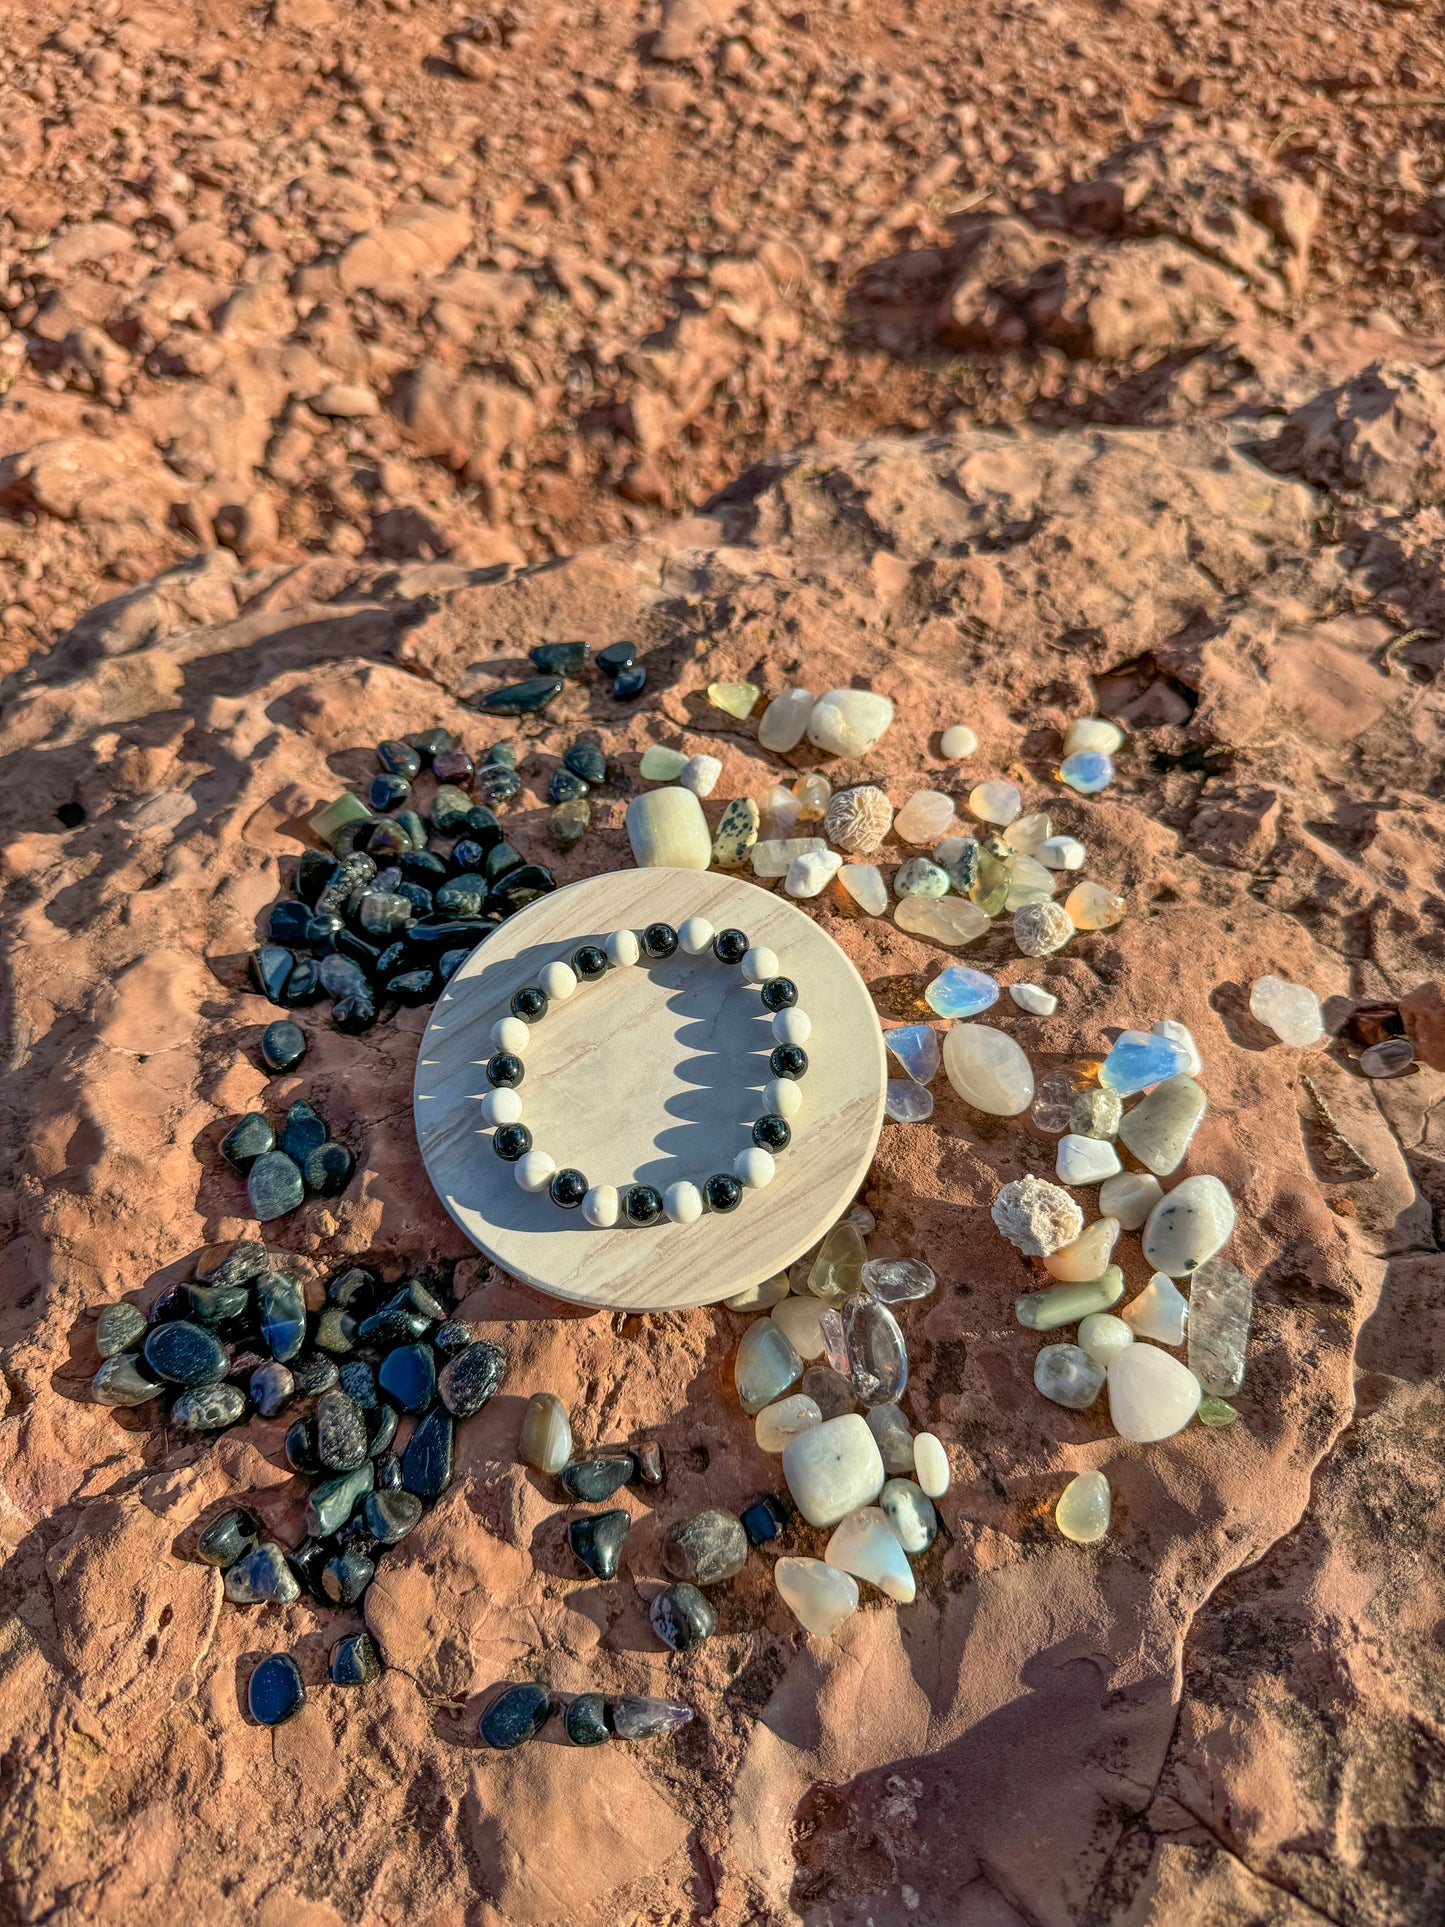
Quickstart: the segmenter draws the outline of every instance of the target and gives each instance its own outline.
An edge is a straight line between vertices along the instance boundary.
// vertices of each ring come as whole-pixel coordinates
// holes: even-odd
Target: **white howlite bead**
[[[540,987],[550,1001],[560,1001],[570,998],[578,986],[578,979],[570,967],[559,960],[550,962],[543,966],[538,979]]]
[[[518,1017],[508,1015],[497,1021],[492,1027],[491,1038],[496,1050],[520,1056],[525,1053],[531,1037],[531,1027]]]
[[[750,983],[760,984],[780,973],[779,959],[774,951],[764,946],[753,946],[743,957],[740,968],[743,978]]]
[[[776,1170],[775,1162],[770,1153],[760,1147],[751,1146],[740,1153],[734,1161],[733,1169],[736,1177],[748,1188],[763,1188],[772,1181]]]
[[[545,1190],[557,1168],[555,1160],[549,1153],[535,1149],[526,1153],[513,1167],[518,1185],[526,1192],[535,1193]]]
[[[773,1035],[779,1044],[802,1045],[808,1041],[812,1031],[811,1021],[805,1012],[796,1007],[789,1007],[774,1014],[771,1026]]]
[[[778,1078],[769,1081],[764,1087],[763,1101],[766,1111],[790,1119],[801,1111],[803,1104],[802,1088],[798,1080]]]
[[[483,1120],[491,1127],[520,1122],[523,1114],[520,1093],[513,1087],[498,1087],[488,1092],[482,1103]]]
[[[925,1494],[932,1499],[942,1498],[947,1492],[952,1479],[945,1448],[935,1435],[925,1432],[917,1435],[913,1441],[914,1463],[918,1483]]]
[[[681,950],[690,955],[700,955],[708,950],[715,936],[714,926],[706,919],[694,916],[688,918],[679,926],[678,935]]]
[[[584,1197],[581,1209],[583,1217],[588,1224],[598,1228],[609,1228],[617,1224],[620,1212],[620,1195],[617,1187],[605,1184],[591,1187]]]
[[[628,928],[612,932],[605,940],[604,948],[611,964],[616,967],[623,967],[637,964],[641,955],[641,946],[636,933]]]
[[[697,1221],[703,1213],[703,1201],[701,1193],[697,1186],[689,1181],[678,1181],[667,1187],[663,1197],[664,1211],[669,1220],[676,1223],[687,1224]]]

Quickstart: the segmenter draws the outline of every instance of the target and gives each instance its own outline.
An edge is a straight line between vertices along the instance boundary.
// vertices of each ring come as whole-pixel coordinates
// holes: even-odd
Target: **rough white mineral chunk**
[[[1184,1342],[1189,1305],[1170,1278],[1157,1272],[1138,1297],[1124,1308],[1122,1317],[1138,1338],[1153,1340],[1163,1345],[1178,1346]]]
[[[831,1535],[825,1555],[827,1563],[871,1584],[902,1604],[912,1603],[916,1595],[916,1585],[908,1559],[881,1506],[867,1505],[846,1516]]]
[[[1027,956],[1042,957],[1053,954],[1066,945],[1075,933],[1075,927],[1063,907],[1050,899],[1027,902],[1013,913],[1013,932],[1015,941],[1021,953]]]
[[[1174,1278],[1189,1275],[1221,1249],[1233,1232],[1236,1211],[1228,1189],[1217,1177],[1200,1175],[1186,1179],[1161,1199],[1148,1218],[1142,1238],[1143,1255],[1152,1268]]]
[[[1308,1047],[1319,1043],[1326,1034],[1320,1001],[1311,989],[1271,975],[1265,975],[1252,985],[1249,1003],[1251,1014],[1274,1032],[1286,1044],[1298,1047]]]
[[[851,1574],[816,1558],[782,1557],[773,1567],[776,1588],[806,1631],[815,1636],[828,1638],[856,1611],[859,1599],[858,1584]]]
[[[1118,1352],[1107,1368],[1110,1416],[1119,1435],[1135,1442],[1151,1442],[1167,1438],[1182,1429],[1195,1414],[1202,1396],[1199,1382],[1184,1364],[1151,1344],[1137,1343]]]
[[[1083,1214],[1075,1200],[1058,1186],[1031,1174],[1004,1186],[995,1199],[990,1212],[994,1223],[1004,1236],[1027,1257],[1045,1256],[1073,1243],[1083,1230]]]
[[[819,1528],[834,1525],[849,1513],[876,1501],[886,1477],[877,1445],[862,1415],[854,1413],[827,1420],[788,1443],[782,1455],[782,1470],[792,1499],[809,1523]]]

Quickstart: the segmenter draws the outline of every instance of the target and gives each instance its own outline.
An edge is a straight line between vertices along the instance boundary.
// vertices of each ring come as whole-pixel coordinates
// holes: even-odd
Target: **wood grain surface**
[[[806,913],[746,879],[710,872],[645,868],[586,879],[546,896],[512,917],[472,954],[443,992],[421,1042],[414,1084],[415,1119],[423,1160],[438,1195],[466,1235],[507,1272],[558,1298],[601,1307],[666,1309],[717,1302],[778,1272],[813,1245],[849,1206],[869,1168],[882,1125],[886,1077],[881,1029],[866,987],[841,949]],[[684,1225],[600,1229],[517,1186],[512,1166],[495,1157],[480,1109],[492,1028],[517,988],[536,982],[541,966],[613,931],[662,920],[678,926],[691,914],[741,929],[776,952],[813,1024],[801,1109],[771,1185],[746,1192],[737,1210]],[[598,1183],[701,1181],[733,1164],[759,1112],[773,1038],[757,989],[713,956],[679,953],[663,963],[614,970],[551,1007],[530,1038],[520,1096],[535,1146]]]

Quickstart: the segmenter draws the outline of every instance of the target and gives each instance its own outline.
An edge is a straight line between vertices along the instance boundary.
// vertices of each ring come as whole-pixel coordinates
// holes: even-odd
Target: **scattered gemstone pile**
[[[332,1196],[344,1191],[354,1171],[354,1157],[345,1145],[333,1139],[327,1122],[305,1101],[297,1100],[287,1111],[279,1149],[275,1131],[262,1112],[250,1112],[239,1118],[221,1141],[221,1152],[237,1174],[246,1180],[252,1213],[261,1224],[272,1221],[294,1210],[307,1195]],[[267,1039],[282,1028],[299,1032],[294,1025],[272,1025],[263,1037],[263,1057]]]

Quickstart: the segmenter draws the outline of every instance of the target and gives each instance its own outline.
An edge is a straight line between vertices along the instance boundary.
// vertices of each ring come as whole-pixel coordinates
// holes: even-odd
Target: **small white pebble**
[[[762,1189],[771,1182],[776,1170],[774,1158],[767,1151],[757,1146],[750,1146],[735,1157],[733,1168],[734,1174],[747,1188]]]
[[[488,1092],[482,1101],[482,1112],[485,1123],[491,1127],[520,1122],[523,1114],[520,1093],[513,1087],[498,1087]]]
[[[545,1190],[557,1168],[555,1159],[544,1151],[533,1149],[516,1162],[513,1168],[517,1183],[523,1190],[534,1194]]]
[[[1092,751],[1113,755],[1124,743],[1124,731],[1117,725],[1102,718],[1083,718],[1072,721],[1064,736],[1061,755],[1065,758],[1076,753]]]
[[[1068,1133],[1059,1139],[1056,1160],[1056,1174],[1062,1182],[1076,1185],[1097,1183],[1120,1172],[1121,1164],[1113,1145],[1106,1140]]]
[[[723,766],[721,760],[703,752],[689,758],[677,776],[677,783],[700,798],[708,797],[715,788],[721,775]]]
[[[763,1091],[763,1102],[765,1111],[791,1119],[799,1113],[803,1104],[802,1087],[796,1079],[776,1078],[766,1084]]]
[[[807,1043],[812,1031],[811,1021],[805,1012],[795,1006],[774,1013],[771,1025],[772,1033],[777,1043],[788,1045],[803,1045]]]
[[[776,953],[765,946],[754,946],[745,953],[740,966],[741,973],[745,981],[756,984],[761,984],[780,973],[780,964]]]
[[[1078,839],[1065,835],[1047,838],[1037,846],[1033,853],[1037,860],[1047,868],[1054,870],[1074,871],[1082,868],[1087,854],[1085,847]]]
[[[705,918],[696,916],[687,918],[679,927],[678,936],[681,949],[689,955],[701,955],[709,949],[716,933],[713,925]]]
[[[914,1440],[914,1467],[919,1486],[930,1499],[938,1500],[947,1493],[951,1482],[951,1475],[945,1448],[936,1436],[928,1432],[917,1434]]]
[[[1017,1006],[1033,1014],[1044,1016],[1052,1014],[1058,1007],[1058,997],[1033,984],[1019,983],[1010,986],[1010,996]]]
[[[617,1224],[620,1213],[620,1195],[617,1187],[606,1184],[592,1187],[585,1195],[582,1206],[582,1214],[587,1223],[597,1228],[609,1228]]]
[[[663,1196],[664,1211],[670,1221],[681,1224],[693,1223],[701,1217],[703,1210],[702,1194],[696,1185],[688,1181],[678,1181],[667,1187]]]
[[[562,1001],[571,997],[577,989],[578,979],[570,967],[558,959],[543,965],[538,978],[539,986],[550,1001]]]
[[[616,967],[623,967],[637,964],[641,954],[641,947],[636,933],[628,928],[612,932],[606,939],[604,947],[611,964]]]
[[[531,1037],[531,1027],[518,1017],[508,1015],[497,1021],[492,1028],[491,1037],[495,1050],[520,1056],[524,1054]]]
[[[941,740],[942,755],[952,760],[962,759],[972,755],[977,748],[978,740],[973,730],[963,725],[954,725],[944,731]]]
[[[837,851],[825,850],[801,854],[792,860],[785,877],[784,886],[786,893],[796,898],[805,899],[817,897],[842,867],[842,857]]]
[[[995,779],[976,786],[969,794],[968,807],[972,814],[982,820],[1005,827],[1018,816],[1022,807],[1022,794],[1014,784]]]

